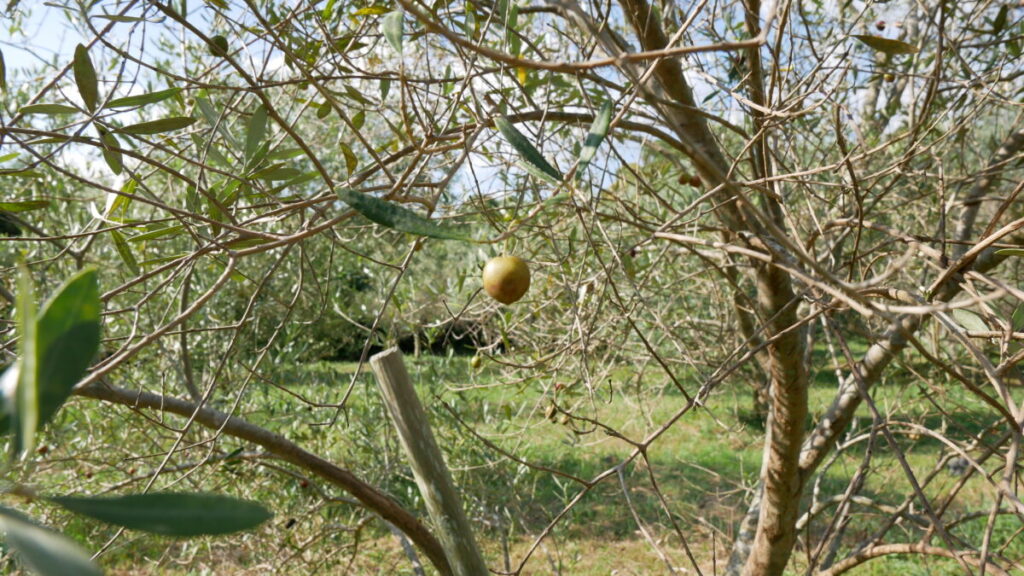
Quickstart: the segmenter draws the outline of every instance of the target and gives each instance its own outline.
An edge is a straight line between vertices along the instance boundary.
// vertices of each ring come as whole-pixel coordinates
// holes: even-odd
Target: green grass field
[[[593,391],[578,383],[528,379],[505,384],[497,378],[501,368],[488,359],[474,369],[466,357],[424,357],[407,361],[491,565],[496,569],[515,569],[533,547],[524,574],[668,574],[667,564],[692,570],[680,534],[705,573],[720,573],[761,464],[762,432],[751,410],[751,394],[744,385],[730,381],[712,392],[705,405],[686,412],[648,448],[647,461],[633,457],[629,442],[645,438],[686,407],[686,399],[673,387],[653,376],[635,377],[624,367]],[[230,438],[203,431],[190,431],[154,486],[158,489],[209,490],[256,499],[272,507],[276,517],[257,531],[223,538],[178,541],[129,532],[115,538],[116,530],[35,502],[29,506],[33,514],[95,550],[110,544],[100,561],[113,574],[414,574],[397,538],[379,521],[348,501],[345,494]],[[325,364],[280,367],[247,383],[237,414],[282,434],[381,487],[409,508],[423,508],[370,376],[354,378],[356,364]],[[93,493],[141,491],[173,442],[182,418],[148,421],[128,409],[77,399],[65,410],[43,440],[51,449],[27,466],[42,493]],[[898,421],[918,423],[960,437],[979,432],[995,418],[981,405],[958,388],[938,389],[889,381],[874,390],[875,404]],[[882,505],[896,506],[908,495],[909,486],[891,450],[879,434],[869,474],[860,494]],[[869,562],[851,574],[937,575],[962,573],[954,561],[893,557]],[[918,478],[930,472],[942,454],[941,444],[894,422],[891,427]],[[861,462],[866,442],[861,441],[829,463],[813,490],[822,499],[842,492]],[[990,505],[994,491],[981,480],[971,479],[961,490],[946,517]],[[877,529],[885,515],[856,504],[846,539],[857,542]],[[1019,520],[1001,517],[992,542],[1007,543],[1006,555],[1024,557]],[[551,520],[585,488],[572,477],[588,481],[612,469],[608,479],[592,487],[539,545],[534,543]],[[836,387],[832,371],[824,370],[815,377],[811,396],[812,414],[820,413]],[[980,548],[986,517],[955,526],[955,535]],[[959,479],[943,471],[925,489],[932,498],[947,494]],[[915,541],[921,532],[908,524],[891,530],[887,541]],[[300,398],[337,403],[352,385],[345,409],[308,407]],[[814,543],[831,518],[827,512],[803,534]],[[865,439],[873,418],[863,406],[854,430]],[[224,389],[215,407],[227,410],[242,388]],[[928,397],[942,393],[942,406],[958,408],[954,414],[940,415]],[[799,575],[808,553],[805,546],[796,551],[791,572]],[[549,413],[553,397],[565,412]]]

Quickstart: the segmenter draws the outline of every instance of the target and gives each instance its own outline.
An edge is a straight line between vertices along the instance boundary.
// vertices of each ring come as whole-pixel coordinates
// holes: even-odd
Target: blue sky
[[[26,16],[22,23],[22,32],[11,33],[12,20],[5,18],[0,18],[4,25],[0,29],[0,50],[2,50],[5,62],[9,70],[27,67],[34,67],[40,64],[54,61],[63,62],[70,60],[76,44],[81,42],[81,36],[74,30],[61,10],[47,5],[42,2],[23,2],[20,9]]]

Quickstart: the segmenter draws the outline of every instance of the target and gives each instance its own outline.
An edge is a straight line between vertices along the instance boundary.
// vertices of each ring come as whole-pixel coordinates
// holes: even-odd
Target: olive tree
[[[882,1],[509,2],[183,1],[113,0],[66,4],[60,11],[83,40],[74,54],[31,72],[7,72],[2,135],[11,200],[5,203],[5,267],[19,250],[41,282],[91,263],[101,266],[106,350],[74,388],[79,397],[188,417],[161,442],[162,470],[198,426],[254,444],[304,474],[320,476],[407,536],[442,574],[449,566],[428,525],[365,463],[340,464],[236,412],[241,401],[269,382],[268,366],[323,356],[325,334],[352,333],[361,362],[406,327],[465,328],[510,384],[531,380],[543,388],[536,406],[580,435],[598,433],[619,441],[621,451],[603,471],[588,477],[530,460],[528,438],[506,445],[481,430],[467,430],[468,441],[502,461],[556,475],[568,486],[565,507],[535,529],[534,542],[503,571],[521,573],[545,539],[594,492],[616,485],[630,502],[625,467],[639,465],[661,511],[656,518],[633,517],[665,568],[764,576],[794,570],[837,575],[881,556],[904,554],[950,558],[965,572],[1007,573],[1021,566],[997,523],[1024,518],[1018,494],[1021,431],[1019,241],[1021,44],[1021,12],[1007,3]],[[728,563],[716,561],[721,535],[665,497],[659,443],[699,412],[717,415],[716,391],[734,383],[748,386],[763,419],[761,470],[744,495],[747,514],[726,529]],[[876,403],[876,390],[894,372],[911,381],[947,423],[961,408],[943,392],[954,389],[985,407],[971,431],[935,429]],[[529,261],[535,278],[526,300],[504,308],[480,295],[476,273],[485,258],[511,252]],[[629,386],[662,382],[668,412],[625,430],[599,400]],[[883,503],[863,494],[879,451],[895,457],[905,500]],[[354,376],[316,398],[295,396],[296,405],[325,411],[325,433],[337,428],[358,380]],[[907,439],[925,436],[942,445],[940,460],[926,470],[909,459]],[[822,378],[832,386],[826,406],[812,414],[810,391]],[[967,482],[982,484],[987,504],[957,499]],[[980,517],[985,527],[970,539],[952,528]],[[648,526],[662,522],[676,550],[666,550]],[[939,481],[953,467],[961,474],[952,486]]]

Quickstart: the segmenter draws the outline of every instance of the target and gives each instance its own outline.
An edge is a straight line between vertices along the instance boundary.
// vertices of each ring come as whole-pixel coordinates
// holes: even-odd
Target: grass
[[[466,357],[408,359],[412,373],[492,566],[516,568],[548,524],[585,486],[564,476],[589,480],[621,464],[621,472],[594,486],[533,551],[523,574],[645,574],[666,572],[665,564],[690,568],[680,534],[705,573],[720,570],[760,468],[762,432],[750,411],[751,395],[741,383],[726,383],[714,391],[705,406],[687,412],[649,447],[646,460],[633,458],[630,442],[645,438],[687,405],[677,389],[651,376],[637,380],[623,369],[594,391],[576,382],[528,379],[514,383],[492,362],[474,370]],[[196,430],[168,463],[175,471],[160,477],[155,488],[217,491],[260,500],[275,509],[275,519],[254,532],[222,538],[181,541],[130,533],[113,541],[101,560],[111,574],[414,574],[396,538],[375,518],[344,500],[344,495],[227,437],[213,441],[210,432]],[[239,412],[247,419],[282,434],[383,488],[409,509],[423,508],[372,381],[366,374],[356,377],[356,364],[281,366],[248,386]],[[30,463],[31,477],[48,493],[93,493],[140,490],[184,421],[174,417],[154,425],[125,408],[75,400],[43,439],[53,450]],[[992,418],[987,408],[957,387],[942,389],[912,383],[907,372],[901,382],[888,381],[873,391],[875,402],[886,414],[960,437],[980,432]],[[898,505],[911,490],[895,457],[879,435],[870,473],[860,494],[887,505]],[[95,550],[113,537],[115,530],[35,502],[26,510]],[[892,557],[868,563],[850,574],[953,574],[958,568],[948,561]],[[906,433],[912,429],[893,425],[897,440],[919,479],[932,468],[944,449],[938,441]],[[815,488],[821,497],[842,493],[862,460],[864,441],[826,466]],[[821,414],[835,389],[835,377],[827,369],[815,374],[810,396],[812,414]],[[989,504],[993,491],[980,481],[971,479],[958,495],[959,505],[950,514]],[[857,507],[846,533],[852,542],[873,533],[883,520],[871,509]],[[1000,518],[993,542],[1009,542],[1009,555],[1024,556],[1015,517]],[[980,547],[985,518],[959,526],[953,533]],[[944,472],[925,490],[932,498],[949,493],[957,479]],[[330,403],[343,397],[352,384],[346,409],[311,408],[296,399],[300,396]],[[451,412],[491,444],[527,464],[512,462],[466,431]],[[863,406],[854,429],[866,432],[873,418]],[[804,534],[814,540],[827,525],[828,513]],[[891,535],[913,541],[920,533],[903,525]],[[237,389],[223,389],[222,408],[233,402]],[[546,413],[553,399],[570,415]],[[217,458],[240,447],[242,456],[226,461]],[[941,416],[934,405],[953,406],[956,412]],[[800,573],[802,549],[792,563],[793,573]],[[814,486],[805,496],[809,505]]]

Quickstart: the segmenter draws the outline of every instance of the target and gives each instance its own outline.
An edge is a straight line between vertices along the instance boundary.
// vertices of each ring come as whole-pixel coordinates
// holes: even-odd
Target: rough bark
[[[756,270],[757,291],[760,315],[766,322],[765,338],[773,342],[768,348],[768,365],[770,376],[771,407],[766,437],[758,524],[744,573],[758,576],[782,573],[791,553],[796,536],[795,528],[803,483],[798,465],[807,409],[807,371],[803,363],[805,342],[800,331],[790,329],[798,323],[796,299],[790,274],[775,266],[759,265]],[[730,166],[701,115],[678,113],[697,106],[677,60],[668,58],[655,62],[652,75],[662,98],[677,103],[675,107],[663,107],[681,141],[693,146],[689,154],[703,177],[712,185],[726,184],[716,214],[733,233],[747,232],[762,233],[757,223],[762,219],[746,213],[751,210],[723,197],[732,190],[725,176],[730,172]],[[644,50],[651,51],[666,48],[668,41],[647,0],[623,0],[622,7]],[[783,228],[782,211],[769,199],[767,203],[770,221],[778,228]],[[757,164],[761,170],[768,170],[764,153],[757,153]],[[756,20],[757,1],[750,3]],[[764,98],[758,87],[754,92]]]

